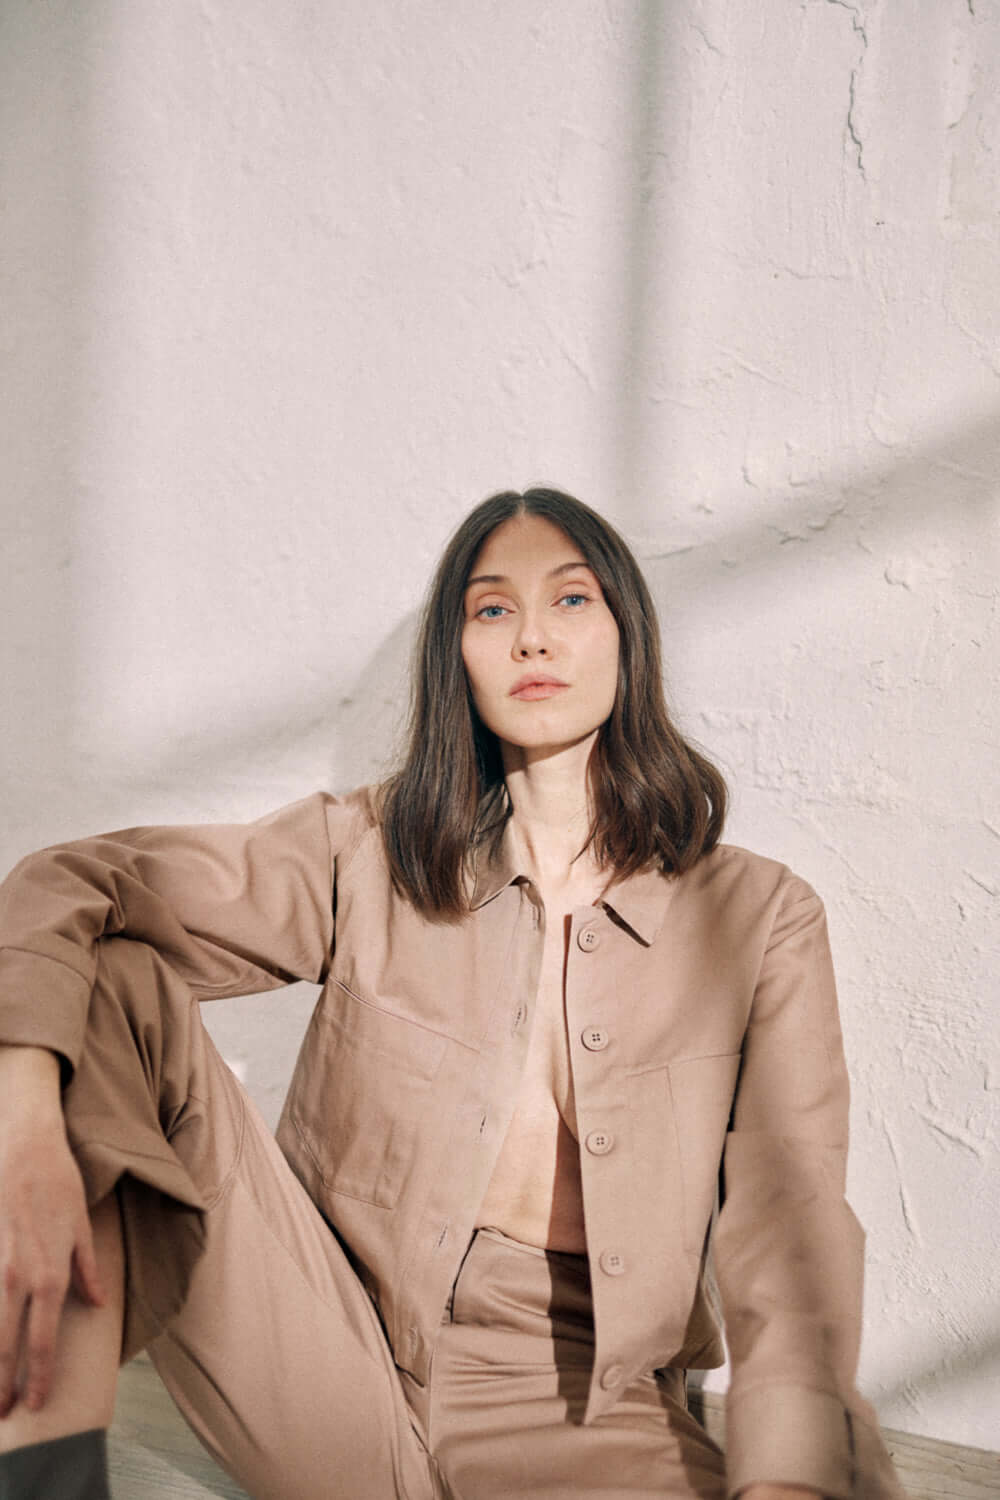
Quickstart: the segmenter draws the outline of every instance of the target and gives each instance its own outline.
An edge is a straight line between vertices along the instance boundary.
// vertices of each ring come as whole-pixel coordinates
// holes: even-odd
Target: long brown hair
[[[484,540],[503,522],[520,515],[538,516],[558,526],[579,548],[599,582],[619,630],[618,692],[611,716],[598,733],[589,767],[593,816],[588,841],[601,867],[623,877],[653,866],[666,873],[683,873],[720,839],[728,797],[721,773],[680,735],[669,717],[663,691],[659,632],[653,601],[631,550],[608,522],[574,497],[553,489],[533,488],[522,493],[505,490],[485,500],[468,515],[451,538],[432,581],[416,646],[407,750],[400,770],[383,785],[381,799],[382,832],[394,882],[426,916],[455,917],[469,909],[466,878],[471,853],[497,841],[511,813],[498,740],[482,723],[473,704],[461,654],[465,583]]]

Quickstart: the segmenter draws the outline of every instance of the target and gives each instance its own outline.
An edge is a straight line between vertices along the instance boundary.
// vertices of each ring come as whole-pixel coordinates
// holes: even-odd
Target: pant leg
[[[92,1204],[115,1186],[121,1203],[126,1250],[126,1357],[145,1345],[187,1420],[223,1467],[259,1500],[397,1500],[433,1500],[432,1466],[414,1433],[395,1365],[376,1313],[335,1236],[289,1168],[269,1131],[201,1025],[198,1006],[184,982],[155,951],[139,943],[113,938],[102,943],[84,1054],[66,1098],[67,1125]]]
[[[475,1236],[453,1290],[450,1321],[443,1326],[435,1350],[430,1389],[409,1391],[425,1437],[454,1500],[659,1500],[725,1500],[726,1486],[724,1454],[687,1410],[683,1371],[650,1372],[631,1383],[612,1408],[587,1427],[582,1425],[593,1361],[593,1319],[586,1257],[545,1253],[487,1229]]]

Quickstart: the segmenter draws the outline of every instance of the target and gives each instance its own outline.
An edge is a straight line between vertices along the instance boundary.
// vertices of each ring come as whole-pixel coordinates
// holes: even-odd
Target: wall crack
[[[895,1140],[884,1115],[879,1116],[896,1172],[898,1197],[903,1220],[908,1233],[914,1238],[918,1245],[922,1244],[919,1226],[905,1183],[900,1157]]]
[[[863,180],[868,181],[864,161],[864,144],[858,128],[856,112],[858,82],[868,47],[868,38],[864,19],[859,7],[848,0],[826,0],[827,4],[846,11],[851,19],[852,29],[861,40],[861,49],[858,61],[850,74],[848,94],[849,98],[846,122],[846,133],[855,150],[857,168]]]
[[[919,1110],[918,1114],[932,1130],[949,1141],[967,1150],[981,1162],[983,1158],[983,1143],[968,1130],[952,1122],[946,1124],[934,1118],[927,1111]]]

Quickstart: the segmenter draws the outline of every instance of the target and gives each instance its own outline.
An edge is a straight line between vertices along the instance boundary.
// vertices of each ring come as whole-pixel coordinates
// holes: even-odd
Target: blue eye
[[[497,619],[507,612],[504,607],[497,604],[484,606],[477,613],[477,617],[485,619]]]
[[[570,593],[561,598],[560,603],[564,604],[577,608],[588,602],[588,596],[578,593]]]

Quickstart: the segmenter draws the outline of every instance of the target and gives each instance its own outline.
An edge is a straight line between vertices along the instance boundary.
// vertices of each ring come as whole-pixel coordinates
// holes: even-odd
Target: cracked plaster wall
[[[0,163],[6,224],[0,255],[3,460],[3,862],[52,839],[136,821],[250,817],[321,784],[345,786],[377,773],[389,757],[415,610],[432,558],[464,509],[492,487],[544,478],[576,490],[618,520],[644,560],[662,613],[674,704],[686,728],[722,760],[736,791],[730,838],[791,862],[828,901],[854,1085],[852,1198],[870,1237],[863,1384],[891,1424],[983,1446],[999,1446],[997,921],[1000,880],[996,514],[1000,434],[1000,10],[988,0],[684,0],[672,7],[593,0],[437,7],[363,0],[177,4],[8,0],[0,13]],[[211,1023],[273,1119],[312,996],[221,1005]]]

